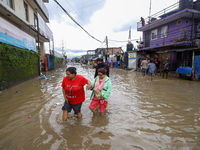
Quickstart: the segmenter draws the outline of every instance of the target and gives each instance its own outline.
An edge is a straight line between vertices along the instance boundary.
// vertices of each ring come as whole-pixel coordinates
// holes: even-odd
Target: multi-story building
[[[0,0],[0,42],[3,43],[30,50],[37,52],[40,54],[42,60],[44,60],[45,48],[44,43],[47,42],[53,41],[53,37],[52,32],[46,23],[49,23],[49,14],[47,9],[44,3],[48,3],[50,1],[48,0]]]
[[[188,66],[193,66],[194,70],[194,56],[199,54],[198,49],[199,51],[200,27],[200,0],[180,0],[180,1],[170,6],[151,16],[149,16],[144,20],[137,23],[137,31],[143,31],[143,38],[142,45],[139,50],[140,56],[145,55],[149,55],[154,58],[154,56],[157,52],[161,60],[161,68],[163,63],[168,57],[170,60],[172,65],[171,69],[174,70],[181,66],[183,67]]]

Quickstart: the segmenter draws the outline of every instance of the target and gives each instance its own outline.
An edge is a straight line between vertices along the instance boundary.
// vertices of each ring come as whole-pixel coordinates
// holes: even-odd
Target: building
[[[146,18],[143,23],[138,21],[137,26],[137,31],[143,31],[143,37],[142,46],[140,46],[138,53],[140,56],[144,55],[148,55],[153,58],[157,53],[161,60],[161,64],[168,58],[170,59],[172,65],[171,70],[175,70],[180,67],[191,66],[194,73],[194,62],[195,56],[200,55],[199,51],[200,41],[199,43],[200,35],[200,0],[180,0],[180,1],[160,11],[153,15]],[[162,70],[162,64],[159,69]]]
[[[41,58],[44,63],[45,48],[44,43],[47,42],[53,41],[53,36],[52,32],[46,23],[49,23],[49,14],[47,9],[44,3],[48,3],[50,1],[48,0],[0,0],[0,43],[4,43],[25,49],[37,52],[40,54]]]

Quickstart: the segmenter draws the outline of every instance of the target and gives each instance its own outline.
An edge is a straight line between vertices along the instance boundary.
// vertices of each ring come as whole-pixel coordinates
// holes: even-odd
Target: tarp
[[[192,75],[192,67],[179,67],[181,68],[177,68],[176,73],[190,75]]]
[[[194,55],[194,63],[195,71],[194,69],[195,74],[195,78],[198,79],[200,78],[200,55],[196,55],[195,57]]]

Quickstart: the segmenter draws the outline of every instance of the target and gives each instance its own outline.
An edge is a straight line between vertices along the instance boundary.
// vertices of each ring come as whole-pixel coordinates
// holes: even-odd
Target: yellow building
[[[44,59],[45,49],[44,42],[48,42],[53,41],[53,36],[52,32],[46,23],[49,23],[49,14],[47,9],[44,3],[49,3],[49,0],[0,0],[0,43],[4,43],[25,49],[26,49],[37,52],[41,55],[41,58],[44,63]]]

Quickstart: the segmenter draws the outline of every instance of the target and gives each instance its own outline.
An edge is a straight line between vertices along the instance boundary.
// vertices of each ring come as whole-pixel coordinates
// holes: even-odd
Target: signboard
[[[135,52],[133,53],[128,53],[128,58],[131,59],[136,59],[136,53]]]
[[[129,52],[128,55],[128,68],[131,69],[136,69],[136,52]]]
[[[25,49],[31,50],[37,52],[36,47],[36,43],[34,38],[21,30],[15,26],[8,22],[2,18],[0,16],[0,42],[4,43],[18,47]]]
[[[53,42],[53,33],[52,32],[45,22],[39,14],[38,12],[37,16],[38,14],[38,19],[40,31],[41,29],[45,35],[46,36],[48,36]]]

